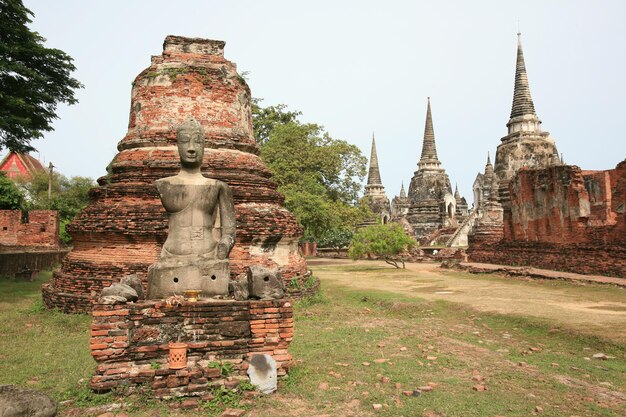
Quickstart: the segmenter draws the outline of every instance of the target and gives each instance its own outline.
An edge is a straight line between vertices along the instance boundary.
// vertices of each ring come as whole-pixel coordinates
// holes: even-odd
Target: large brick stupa
[[[284,199],[271,179],[271,173],[259,157],[259,149],[253,136],[251,112],[251,92],[244,79],[238,75],[235,64],[225,59],[223,53],[225,43],[221,41],[169,36],[165,39],[163,55],[152,57],[151,65],[139,74],[133,82],[128,132],[118,145],[118,152],[108,168],[109,174],[98,180],[99,186],[90,191],[90,204],[68,228],[74,242],[74,248],[64,260],[61,269],[54,273],[53,280],[42,289],[47,308],[57,307],[66,312],[88,312],[102,289],[128,274],[135,273],[146,280],[148,266],[155,262],[167,235],[167,218],[154,185],[156,179],[174,175],[180,170],[176,145],[176,126],[191,117],[199,121],[205,130],[206,142],[202,171],[205,176],[225,181],[232,188],[237,220],[236,243],[230,255],[232,276],[243,272],[246,266],[256,264],[279,268],[285,280],[303,278],[306,274],[306,263],[297,250],[302,230],[294,216],[282,206]]]

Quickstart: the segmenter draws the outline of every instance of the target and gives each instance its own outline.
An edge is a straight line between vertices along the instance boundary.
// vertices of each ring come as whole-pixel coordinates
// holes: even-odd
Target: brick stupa
[[[57,307],[66,312],[88,312],[102,289],[128,274],[137,273],[145,282],[148,266],[155,262],[167,235],[167,218],[154,185],[156,179],[175,175],[179,168],[175,127],[192,116],[204,126],[206,142],[202,171],[205,176],[227,182],[232,189],[235,205],[237,224],[236,243],[231,253],[231,275],[240,274],[248,265],[257,264],[279,268],[285,280],[304,279],[307,273],[305,261],[298,252],[298,241],[302,234],[302,229],[293,215],[283,207],[284,197],[278,192],[269,170],[259,157],[259,149],[253,136],[251,112],[251,92],[244,79],[237,73],[235,64],[225,59],[223,53],[225,43],[221,41],[169,36],[165,39],[163,55],[152,57],[150,66],[139,74],[132,84],[131,103],[128,132],[118,145],[118,152],[108,168],[108,175],[98,180],[99,186],[90,191],[90,204],[68,228],[74,242],[74,247],[51,282],[42,289],[47,308]]]

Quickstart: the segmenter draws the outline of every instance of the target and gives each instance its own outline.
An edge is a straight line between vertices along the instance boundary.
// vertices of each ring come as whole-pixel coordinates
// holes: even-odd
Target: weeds
[[[223,362],[209,362],[207,365],[208,368],[215,368],[219,369],[221,374],[223,377],[227,377],[231,375],[233,373],[234,369],[234,365],[230,362],[225,361]]]
[[[247,380],[243,380],[237,385],[237,389],[243,392],[244,391],[252,391],[256,390],[256,386],[254,386],[251,382]]]
[[[113,401],[115,396],[113,391],[101,394],[97,394],[92,391],[86,383],[81,383],[80,385],[70,388],[59,395],[59,401],[71,401],[73,406],[82,407],[90,407],[107,404]]]
[[[321,291],[319,291],[312,295],[303,297],[299,300],[295,300],[294,308],[295,310],[302,309],[306,309],[312,307],[316,305],[320,305],[327,304],[328,300]]]
[[[199,403],[199,406],[204,409],[210,411],[218,411],[225,408],[234,408],[238,407],[242,397],[240,392],[228,389],[222,386],[218,386],[220,387],[214,389],[212,393],[214,398],[208,401],[203,401]]]
[[[308,276],[303,285],[304,288],[307,289],[313,288],[316,285],[318,281],[316,277],[311,274],[311,275]]]
[[[33,302],[33,304],[28,308],[28,312],[31,314],[35,314],[43,312],[45,308],[43,301],[40,297]]]

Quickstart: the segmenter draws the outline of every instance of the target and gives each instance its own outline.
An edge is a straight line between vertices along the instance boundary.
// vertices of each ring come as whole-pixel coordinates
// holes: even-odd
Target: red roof
[[[34,173],[46,170],[40,161],[28,154],[23,154],[11,152],[6,156],[4,157],[0,163],[0,171],[5,171],[8,178],[15,178],[24,175],[31,177]]]

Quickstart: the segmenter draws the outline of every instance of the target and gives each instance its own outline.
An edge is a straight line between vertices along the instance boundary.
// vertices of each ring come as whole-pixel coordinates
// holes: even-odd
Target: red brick
[[[467,253],[471,261],[497,264],[533,266],[539,268],[568,271],[578,273],[626,277],[626,213],[617,211],[626,198],[626,159],[613,170],[603,171],[581,171],[579,167],[566,165],[534,170],[521,169],[512,179],[509,185],[510,203],[504,206],[504,222],[501,242],[490,239],[472,239]]]

